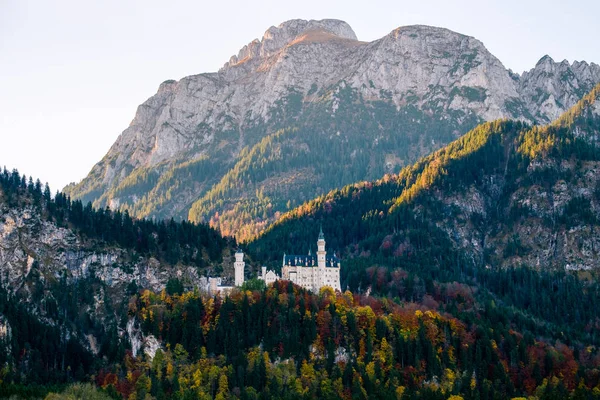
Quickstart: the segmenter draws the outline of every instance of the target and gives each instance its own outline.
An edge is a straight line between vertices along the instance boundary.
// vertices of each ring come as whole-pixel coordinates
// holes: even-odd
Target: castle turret
[[[317,243],[317,247],[318,249],[317,254],[318,266],[321,267],[325,267],[326,255],[325,245],[325,241],[323,232],[321,227]]]
[[[258,279],[262,279],[264,282],[266,279],[267,268],[266,266],[262,266],[261,269],[261,277]]]
[[[244,273],[245,263],[243,260],[244,256],[243,252],[239,249],[238,249],[235,254],[235,259],[236,259],[234,264],[235,272],[235,286],[242,286],[244,282]]]
[[[325,281],[326,256],[325,243],[324,235],[321,227],[317,243],[317,249],[318,247],[317,255],[318,273],[316,281],[316,288],[314,289],[319,289],[325,284],[324,279]]]

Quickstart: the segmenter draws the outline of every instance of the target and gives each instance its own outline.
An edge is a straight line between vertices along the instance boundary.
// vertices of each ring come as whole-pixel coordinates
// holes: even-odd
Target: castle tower
[[[243,252],[239,249],[238,249],[235,254],[235,261],[234,265],[235,271],[235,286],[242,286],[244,282],[244,273],[245,263],[243,260],[244,256]]]
[[[316,280],[316,290],[319,290],[325,283],[326,252],[325,247],[325,241],[323,232],[321,227],[317,243],[317,247],[318,249],[317,254],[318,272],[318,276]]]

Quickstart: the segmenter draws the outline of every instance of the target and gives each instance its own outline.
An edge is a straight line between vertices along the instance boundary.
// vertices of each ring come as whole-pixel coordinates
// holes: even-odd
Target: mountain
[[[218,71],[162,82],[157,93],[139,107],[134,120],[85,179],[64,189],[66,194],[99,207],[127,210],[136,217],[172,217],[209,222],[224,234],[243,239],[253,238],[284,212],[327,191],[358,181],[379,179],[384,173],[395,173],[483,122],[507,117],[533,123],[548,123],[574,104],[600,80],[600,66],[583,62],[555,63],[547,56],[522,76],[510,72],[476,39],[444,29],[426,26],[404,26],[373,42],[360,42],[347,23],[336,20],[309,21],[293,20],[268,29],[261,40],[252,41]]]
[[[534,69],[524,73],[520,78],[518,91],[523,99],[529,106],[528,108],[535,121],[542,123],[549,123],[557,118],[587,93],[598,83],[599,71],[599,66],[593,63],[580,62],[576,61],[571,64],[565,60],[559,63],[554,62],[551,57],[545,55],[536,65]]]
[[[477,270],[492,270],[523,266],[541,270],[561,270],[584,271],[596,274],[600,271],[599,257],[600,243],[597,233],[600,225],[600,84],[571,109],[550,125],[530,127],[527,123],[506,120],[482,124],[450,144],[404,169],[397,175],[389,174],[374,182],[363,182],[332,191],[285,214],[259,238],[250,245],[257,257],[279,263],[278,257],[271,256],[276,248],[292,252],[303,251],[312,243],[318,224],[322,224],[328,240],[328,247],[341,251],[342,256],[360,264],[381,256],[390,267],[412,264],[425,268],[462,268],[469,264]],[[352,291],[359,288],[350,284]]]

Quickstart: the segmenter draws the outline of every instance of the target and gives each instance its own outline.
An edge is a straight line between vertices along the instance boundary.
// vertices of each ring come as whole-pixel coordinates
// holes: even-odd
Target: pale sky
[[[133,119],[137,106],[155,93],[160,83],[168,79],[179,79],[187,75],[216,71],[244,45],[263,34],[269,27],[293,18],[312,19],[334,18],[348,21],[361,41],[370,41],[380,38],[399,26],[421,24],[444,27],[477,38],[509,68],[520,73],[533,67],[543,55],[548,54],[558,62],[564,59],[600,63],[600,0],[582,0],[571,2],[550,0],[462,1],[438,0],[341,1],[307,0],[295,2],[269,0],[250,2],[246,1],[124,0],[0,0],[0,164],[50,183],[53,191],[84,177]]]

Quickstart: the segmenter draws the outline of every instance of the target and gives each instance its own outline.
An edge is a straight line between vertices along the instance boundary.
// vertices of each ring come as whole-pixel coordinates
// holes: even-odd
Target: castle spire
[[[324,239],[324,235],[322,229],[322,225],[321,223],[319,236],[318,238],[319,240],[323,240]]]

